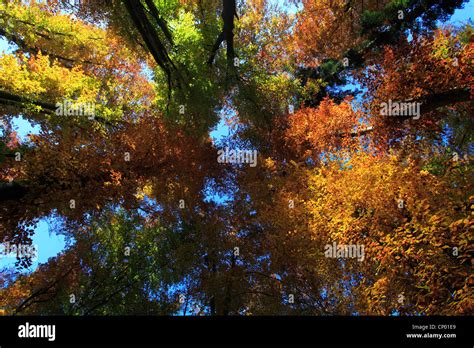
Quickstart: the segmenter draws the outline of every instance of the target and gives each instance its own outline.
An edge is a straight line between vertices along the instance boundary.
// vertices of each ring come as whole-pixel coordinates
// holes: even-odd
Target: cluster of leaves
[[[0,241],[28,244],[39,220],[53,216],[59,222],[56,232],[68,237],[67,248],[29,274],[19,272],[32,261],[21,257],[16,269],[2,269],[0,293],[0,310],[5,314],[109,315],[113,314],[308,315],[355,314],[472,314],[474,310],[472,259],[473,254],[472,115],[473,55],[472,26],[435,28],[435,21],[446,19],[463,1],[338,1],[316,0],[288,1],[285,6],[299,5],[295,15],[268,0],[233,1],[161,0],[83,2],[79,7],[60,0],[45,3],[12,1],[0,3],[0,35],[14,47],[0,56],[0,115],[3,121],[0,137]],[[217,162],[218,145],[208,135],[220,118],[227,118],[234,130],[220,145],[258,151],[257,166]],[[391,100],[421,103],[419,117],[388,117],[380,114],[381,104]],[[96,104],[94,117],[56,115],[56,102]],[[363,258],[326,257],[325,247],[332,244],[364,246]],[[19,115],[41,130],[21,140],[13,126]],[[350,83],[364,92],[339,88]]]

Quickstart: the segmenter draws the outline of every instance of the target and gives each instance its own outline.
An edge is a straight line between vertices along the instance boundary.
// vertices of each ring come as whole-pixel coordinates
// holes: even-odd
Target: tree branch
[[[212,65],[218,50],[222,42],[226,40],[227,50],[227,61],[229,66],[233,66],[233,62],[235,55],[233,38],[234,40],[234,17],[237,17],[236,4],[236,0],[223,0],[223,12],[222,10],[223,27],[221,32],[216,40],[211,52],[208,62],[209,65]]]

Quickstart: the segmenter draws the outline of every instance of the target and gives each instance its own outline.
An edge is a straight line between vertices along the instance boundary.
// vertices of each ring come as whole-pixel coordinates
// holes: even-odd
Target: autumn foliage
[[[3,267],[0,277],[0,313],[11,315],[40,314],[94,315],[132,314],[157,315],[465,315],[474,313],[473,237],[474,191],[472,180],[474,49],[472,24],[437,26],[463,5],[463,1],[339,1],[317,0],[285,1],[283,7],[268,0],[228,1],[104,1],[73,6],[66,1],[37,2],[8,1],[0,3],[0,43],[4,43],[0,65],[0,243],[31,244],[38,223],[51,220],[53,231],[65,237],[68,245],[58,255],[30,270],[31,257],[19,257],[15,267]],[[257,165],[218,161],[217,150],[227,147],[258,152]],[[419,114],[385,115],[380,111],[387,102],[416,104]],[[330,257],[325,251],[329,245],[356,245],[364,255]],[[58,113],[58,103],[75,107],[94,104],[94,116]],[[37,130],[22,136],[16,125],[20,116]],[[221,129],[225,119],[231,132],[218,142],[210,132]]]

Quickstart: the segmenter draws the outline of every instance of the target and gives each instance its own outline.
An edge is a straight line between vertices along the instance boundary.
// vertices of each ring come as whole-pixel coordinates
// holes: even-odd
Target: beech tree
[[[1,271],[0,308],[7,315],[42,314],[91,315],[134,314],[167,315],[394,315],[473,314],[472,238],[472,141],[473,25],[437,25],[463,6],[464,1],[337,1],[317,0],[285,1],[283,6],[268,0],[195,0],[85,1],[77,5],[61,0],[0,3],[0,37],[11,45],[0,57],[0,241],[20,245],[30,245],[38,221],[48,218],[58,222],[55,232],[65,236],[68,247],[29,273],[23,270],[33,262],[29,256],[18,257],[16,267]],[[218,151],[224,148],[257,151],[256,166],[236,155],[219,162]],[[22,139],[14,126],[19,116],[41,130]],[[209,134],[223,120],[232,130],[227,138],[215,142]]]

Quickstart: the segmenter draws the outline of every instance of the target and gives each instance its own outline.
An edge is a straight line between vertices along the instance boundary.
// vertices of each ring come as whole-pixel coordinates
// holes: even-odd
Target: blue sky
[[[33,263],[30,268],[23,272],[29,272],[35,270],[40,263],[46,263],[50,257],[56,256],[59,252],[65,248],[66,244],[64,236],[53,233],[49,223],[46,219],[41,219],[35,230],[35,233],[32,239],[33,240],[32,244],[37,246],[37,252],[38,258]],[[0,268],[7,267],[13,267],[17,259],[13,257],[0,257]]]
[[[63,236],[55,234],[52,227],[53,221],[48,222],[47,218],[43,218],[38,224],[33,237],[33,244],[38,245],[38,258],[30,268],[24,272],[34,271],[39,263],[45,263],[50,257],[54,257],[65,248],[66,242]],[[459,24],[473,18],[471,17],[474,12],[474,0],[470,0],[464,7],[464,9],[457,10],[447,23]],[[30,123],[19,116],[15,122],[16,129],[21,139],[26,139],[27,133],[39,133],[39,127],[32,127]],[[219,140],[230,135],[230,130],[223,117],[218,125],[209,134],[218,146]],[[0,269],[4,267],[10,267],[14,266],[15,258],[4,258],[0,257]],[[0,38],[0,52],[9,52],[12,48],[4,39]],[[296,8],[292,5],[286,7],[289,12],[294,12]],[[274,0],[280,4],[288,3],[288,1],[282,0]]]

